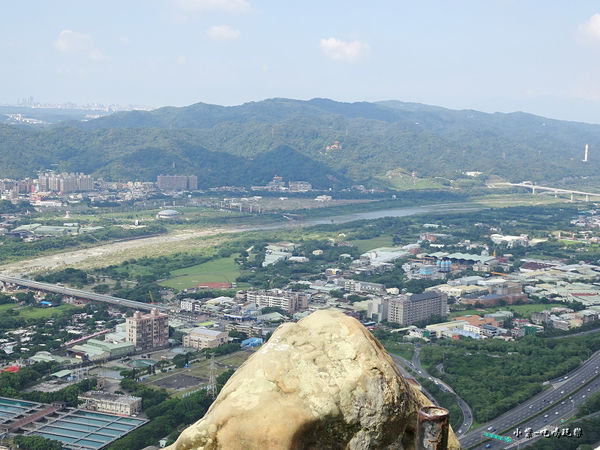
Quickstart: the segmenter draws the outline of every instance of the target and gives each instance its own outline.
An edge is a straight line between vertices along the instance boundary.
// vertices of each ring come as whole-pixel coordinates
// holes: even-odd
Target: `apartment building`
[[[94,183],[93,179],[90,175],[86,175],[82,173],[66,173],[56,174],[51,172],[49,173],[40,174],[38,178],[38,190],[42,192],[58,192],[65,194],[75,192],[90,191],[94,190]]]
[[[309,297],[306,293],[289,291],[277,289],[265,291],[249,291],[246,295],[246,300],[249,302],[254,302],[258,308],[271,307],[277,307],[285,311],[290,314],[306,309],[308,306]]]
[[[132,317],[126,318],[126,340],[133,343],[135,347],[144,349],[162,346],[167,344],[168,340],[168,316],[159,312],[158,308],[154,308],[149,314],[144,314],[137,310]]]
[[[390,299],[388,306],[388,321],[400,324],[404,326],[410,325],[428,319],[433,316],[447,317],[447,295],[439,291],[432,290],[419,294],[402,294],[394,298]]]

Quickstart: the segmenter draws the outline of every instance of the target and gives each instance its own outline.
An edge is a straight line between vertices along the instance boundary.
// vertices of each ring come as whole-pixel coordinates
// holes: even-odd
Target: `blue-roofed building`
[[[242,348],[250,348],[257,347],[263,344],[263,338],[253,337],[245,340],[241,343]]]

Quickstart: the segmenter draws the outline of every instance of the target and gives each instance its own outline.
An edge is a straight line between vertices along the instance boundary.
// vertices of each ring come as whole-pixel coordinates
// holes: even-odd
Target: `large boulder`
[[[420,407],[431,405],[430,401],[402,377],[390,357],[378,341],[356,320],[342,313],[333,311],[318,311],[296,323],[286,323],[279,327],[267,343],[246,361],[229,380],[205,416],[183,432],[170,450],[205,449],[380,449],[414,449],[417,430],[417,414]],[[450,448],[460,448],[454,434],[450,431]]]

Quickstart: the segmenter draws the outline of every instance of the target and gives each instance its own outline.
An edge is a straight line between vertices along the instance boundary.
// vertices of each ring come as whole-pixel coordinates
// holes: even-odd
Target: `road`
[[[515,187],[521,187],[531,189],[534,195],[536,191],[546,191],[551,192],[555,194],[560,194],[581,195],[586,197],[586,201],[589,201],[590,197],[599,197],[600,194],[596,193],[581,191],[559,188],[551,187],[547,186],[535,185],[529,182],[514,183],[502,182],[497,183],[493,183],[488,185],[488,187],[493,188],[510,186]]]
[[[496,434],[512,435],[517,426],[522,429],[529,427],[535,430],[560,423],[560,420],[568,418],[575,412],[578,405],[584,402],[587,397],[600,389],[600,351],[597,351],[576,369],[567,375],[551,382],[550,387],[541,392],[495,419],[484,424],[479,428],[461,436],[459,440],[463,448],[474,448],[481,449],[486,448],[486,444],[491,444],[490,448],[505,448],[508,444],[493,440],[483,443],[483,432],[490,432]],[[575,393],[579,389],[583,390]]]
[[[403,358],[394,354],[390,354],[396,365],[396,366],[402,374],[404,378],[414,378],[414,375],[410,373],[406,368],[410,366],[410,362]],[[430,401],[436,405],[439,405],[439,403],[431,393],[422,386],[421,387],[421,391]]]
[[[579,336],[588,334],[593,333],[600,332],[600,328],[596,328],[596,329],[589,330],[572,334],[567,334],[559,336],[549,337],[545,339],[562,339],[570,337]]]
[[[457,399],[457,403],[461,409],[463,416],[463,422],[455,432],[457,436],[467,431],[471,427],[473,418],[471,410],[467,403],[454,392],[452,388],[441,380],[430,375],[422,368],[420,361],[420,348],[415,346],[412,362],[409,361],[397,355],[391,355],[398,366],[403,366],[416,372],[421,376],[429,379],[438,385],[440,389],[445,390],[455,395]],[[429,392],[425,393],[434,403],[439,404]],[[402,371],[406,373],[406,369]]]
[[[161,310],[168,310],[168,308],[160,306],[135,301],[96,293],[77,289],[69,288],[63,286],[52,284],[39,282],[0,274],[0,281],[12,284],[31,288],[49,292],[57,293],[82,299],[103,302],[115,305],[120,306],[143,310],[151,310],[154,308]]]
[[[471,428],[473,419],[472,411],[468,404],[447,384],[441,380],[428,374],[422,366],[420,360],[420,346],[416,345],[413,355],[412,363],[419,373],[433,381],[442,389],[455,395],[457,403],[461,410],[463,415],[463,422],[459,428],[456,431],[457,436],[467,432]]]

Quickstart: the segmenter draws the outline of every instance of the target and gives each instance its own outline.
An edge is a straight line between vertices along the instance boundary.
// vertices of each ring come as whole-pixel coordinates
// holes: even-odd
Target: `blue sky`
[[[430,1],[353,1],[180,0],[24,1],[4,3],[0,15],[1,103],[15,103],[28,95],[41,102],[111,103],[155,106],[172,105],[180,106],[200,102],[230,105],[276,97],[307,99],[320,96],[342,101],[371,101],[392,99],[487,111],[526,111],[557,118],[600,123],[600,4],[591,1],[561,2],[516,0]]]

